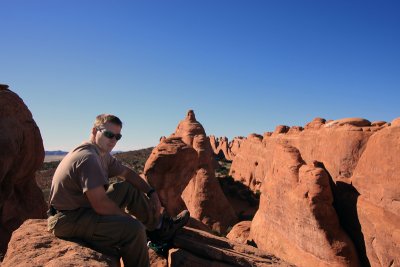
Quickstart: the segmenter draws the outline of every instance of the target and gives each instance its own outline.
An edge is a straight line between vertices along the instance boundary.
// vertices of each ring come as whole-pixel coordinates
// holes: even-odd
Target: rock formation
[[[183,258],[188,261],[179,261],[177,266],[205,266],[215,264],[215,266],[231,266],[252,267],[275,266],[294,266],[270,254],[264,252],[251,246],[241,244],[234,242],[222,237],[218,237],[202,231],[186,227],[180,231],[174,240],[174,246],[196,255],[198,256],[191,259],[190,255]],[[199,257],[202,258],[200,262],[202,264],[197,264]],[[185,265],[180,265],[181,262]]]
[[[367,120],[360,118],[352,118],[330,121],[321,118],[317,118],[303,127],[288,127],[280,126],[273,133],[267,132],[261,137],[253,133],[243,141],[239,150],[232,163],[230,174],[237,180],[247,185],[254,191],[261,190],[264,201],[260,201],[260,210],[253,222],[252,233],[259,231],[258,242],[263,242],[261,237],[270,223],[269,221],[257,225],[261,217],[261,211],[266,209],[268,194],[274,194],[273,190],[264,188],[263,183],[269,184],[272,179],[282,180],[285,176],[279,175],[272,175],[276,169],[272,163],[276,161],[276,147],[288,145],[297,149],[303,161],[310,164],[314,161],[321,162],[320,168],[324,169],[331,180],[331,189],[333,193],[332,202],[342,227],[354,243],[356,248],[361,266],[396,266],[400,261],[399,237],[398,230],[399,213],[398,202],[400,192],[397,167],[399,163],[399,133],[400,119],[395,119],[390,123],[379,121],[371,123]],[[280,249],[289,250],[288,243],[282,243]],[[293,205],[294,210],[301,210],[305,208]],[[320,241],[315,241],[313,246],[320,247]],[[267,211],[264,217],[273,218]],[[273,243],[260,246],[273,247]]]
[[[250,237],[254,240],[259,248],[272,253],[299,266],[359,266],[356,251],[352,242],[345,232],[341,229],[338,217],[333,206],[333,197],[328,174],[315,163],[311,165],[307,165],[296,148],[286,145],[276,144],[273,149],[273,160],[261,188],[260,207],[252,221]]]
[[[371,266],[400,266],[400,168],[400,125],[393,121],[390,127],[386,127],[380,131],[371,136],[354,172],[352,179],[353,185],[360,195],[357,200],[357,210],[358,220],[351,226],[354,228],[362,228],[358,231],[360,235],[355,237],[357,243],[365,247],[368,260]]]
[[[192,216],[210,227],[215,231],[220,233],[224,233],[228,227],[233,225],[237,220],[235,213],[222,191],[218,181],[215,176],[213,152],[208,138],[203,127],[196,119],[193,111],[189,110],[185,119],[181,121],[173,135],[181,137],[187,144],[191,144],[198,154],[199,161],[196,173],[193,177],[184,191],[182,196]]]
[[[198,158],[196,150],[191,146],[184,143],[181,138],[175,138],[163,138],[159,145],[155,147],[146,163],[144,170],[144,174],[151,186],[156,188],[161,202],[171,216],[175,216],[181,211],[187,208],[181,196],[183,191],[196,171],[198,164]]]
[[[2,267],[27,266],[66,266],[67,262],[69,266],[119,266],[119,260],[103,254],[78,243],[64,240],[57,238],[46,230],[47,226],[47,221],[38,219],[34,220],[31,219],[24,222],[22,226],[17,230],[13,234],[9,244],[7,253],[2,263]]]
[[[242,143],[240,148],[232,163],[230,171],[230,175],[236,180],[241,182],[247,186],[251,189],[255,191],[259,190],[266,173],[268,165],[272,158],[272,153],[270,152],[268,147],[263,144],[263,137],[259,135],[255,134],[250,134]]]
[[[158,255],[151,249],[149,249],[150,263],[150,267],[213,266],[217,267],[228,266],[255,266],[259,267],[276,266],[286,267],[291,266],[287,263],[272,255],[263,252],[253,247],[243,245],[230,241],[225,238],[217,237],[202,231],[189,228],[186,228],[179,231],[174,241],[173,248],[169,250],[167,259]],[[120,260],[101,253],[94,250],[81,244],[60,239],[49,233],[46,230],[47,225],[46,220],[27,220],[20,228],[13,233],[9,246],[8,251],[2,263],[3,267],[27,266],[119,266]]]
[[[215,136],[211,135],[209,137],[211,146],[214,153],[214,154],[224,158],[229,161],[232,161],[240,147],[241,142],[244,138],[238,137],[234,138],[231,142],[228,142],[228,138],[227,137],[223,137],[217,138]]]
[[[227,237],[228,239],[236,242],[242,244],[247,244],[249,240],[250,230],[252,221],[242,221],[234,225],[234,226],[228,234]]]
[[[329,173],[335,181],[340,180],[349,180],[370,136],[375,132],[383,128],[380,126],[371,126],[368,120],[353,118],[332,121],[326,124],[324,119],[317,118],[312,122],[307,124],[304,129],[301,127],[296,127],[278,126],[272,135],[266,134],[262,137],[252,134],[241,144],[241,147],[232,163],[230,174],[231,176],[247,185],[254,190],[258,190],[264,178],[272,156],[270,149],[275,143],[287,143],[299,149],[304,160],[308,162],[315,160],[323,162]]]
[[[180,197],[184,187],[182,197],[192,217],[207,225],[213,230],[221,233],[226,231],[228,227],[234,224],[237,219],[234,211],[225,197],[215,176],[214,159],[210,142],[201,124],[196,120],[194,112],[190,110],[186,118],[179,123],[174,133],[163,141],[154,149],[152,154],[146,163],[144,174],[151,185],[155,187],[160,194],[162,203],[173,216],[184,207]],[[175,154],[181,150],[187,151],[187,155],[179,156]],[[174,148],[179,142],[180,149]]]
[[[144,176],[157,191],[163,204],[171,216],[185,208],[189,209],[198,228],[204,227],[223,234],[238,221],[231,205],[223,193],[215,176],[214,154],[224,155],[226,159],[232,160],[230,175],[257,193],[261,193],[260,206],[252,222],[241,222],[235,225],[228,236],[230,240],[198,230],[187,228],[180,231],[176,237],[167,258],[160,258],[151,249],[150,254],[152,266],[290,266],[264,250],[299,266],[398,266],[400,262],[400,170],[400,117],[390,123],[382,121],[371,122],[361,118],[350,118],[327,121],[319,117],[302,127],[277,126],[274,132],[267,132],[262,135],[252,133],[246,138],[236,138],[230,144],[226,138],[207,137],[204,128],[196,119],[193,111],[189,111],[186,118],[179,123],[174,134],[167,138],[162,137],[146,163]],[[13,230],[14,232],[2,266],[28,265],[33,266],[54,266],[68,263],[73,266],[107,266],[118,265],[118,261],[81,245],[58,239],[46,232],[46,220],[28,220],[19,229],[15,231],[27,218],[43,218],[46,207],[42,193],[35,183],[34,174],[43,162],[44,152],[39,130],[22,100],[5,86],[0,86],[0,216],[0,253],[5,250]],[[252,240],[259,248],[243,245]]]
[[[31,113],[18,95],[9,90],[7,85],[0,85],[0,128],[1,132],[0,139],[0,254],[4,253],[12,232],[16,229],[28,218],[45,218],[46,205],[41,191],[35,181],[35,171],[40,168],[44,158],[44,150],[42,140],[39,129],[32,117]]]

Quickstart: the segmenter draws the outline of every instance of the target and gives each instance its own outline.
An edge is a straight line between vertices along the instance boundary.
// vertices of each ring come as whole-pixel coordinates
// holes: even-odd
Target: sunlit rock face
[[[272,253],[299,266],[359,266],[357,254],[353,243],[341,227],[335,210],[333,206],[333,197],[328,174],[317,162],[306,164],[302,158],[299,150],[289,145],[276,144],[272,151],[274,156],[266,178],[262,184],[260,206],[252,222],[251,228],[250,239],[253,239],[259,248]]]
[[[170,137],[163,139],[158,146],[154,149],[152,154],[146,163],[144,174],[151,185],[155,187],[160,194],[161,200],[169,213],[173,215],[177,214],[182,208],[186,207],[190,211],[191,216],[209,227],[213,230],[220,233],[225,232],[228,228],[236,223],[237,219],[233,209],[230,205],[222,191],[218,181],[215,175],[215,162],[213,151],[209,140],[202,125],[197,121],[193,111],[189,110],[185,119],[180,122],[175,131]]]
[[[357,242],[361,245],[365,246],[367,258],[371,266],[395,266],[400,264],[400,155],[400,123],[400,119],[397,119],[392,122],[390,127],[386,127],[372,136],[368,142],[366,148],[359,161],[353,175],[352,180],[354,186],[360,195],[357,200],[357,207],[358,223],[352,227],[360,226],[362,235],[358,236]]]
[[[321,163],[317,166],[325,171],[330,180],[330,187],[333,197],[329,202],[336,213],[342,229],[355,246],[359,261],[361,266],[395,266],[399,261],[400,256],[399,241],[399,205],[400,193],[398,168],[399,164],[399,134],[400,118],[396,119],[389,123],[384,121],[371,122],[361,118],[350,118],[327,121],[321,118],[317,118],[303,127],[286,127],[280,126],[272,133],[266,133],[262,136],[255,134],[250,135],[243,141],[237,154],[233,160],[230,172],[234,179],[247,185],[254,191],[261,190],[261,199],[259,211],[253,221],[251,232],[258,233],[256,238],[261,246],[273,248],[273,242],[271,236],[260,238],[268,227],[284,228],[287,222],[272,221],[278,214],[274,215],[273,200],[279,198],[284,202],[285,197],[276,197],[277,192],[291,189],[282,183],[285,179],[285,175],[275,173],[283,168],[276,161],[279,157],[276,146],[289,146],[295,148],[306,166],[312,165],[315,160]],[[297,214],[307,208],[299,199],[292,206],[292,213]],[[281,242],[280,249],[284,250],[294,242],[288,238],[287,242]],[[320,244],[322,238],[314,239],[314,246],[324,248]],[[343,264],[354,264],[354,260],[334,261]],[[278,188],[272,189],[276,181],[281,182]],[[272,250],[272,252],[285,259],[283,254]],[[350,243],[346,242],[345,251],[349,251]],[[302,233],[304,227],[299,227],[296,232]],[[323,227],[327,227],[323,221],[317,221]],[[336,249],[342,247],[335,242]],[[298,179],[301,180],[301,166]],[[307,217],[312,219],[312,212]]]

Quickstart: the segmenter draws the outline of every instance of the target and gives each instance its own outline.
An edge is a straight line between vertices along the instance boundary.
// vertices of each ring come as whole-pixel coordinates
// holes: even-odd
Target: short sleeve
[[[83,190],[83,193],[91,189],[98,188],[96,187],[107,185],[108,183],[108,178],[105,174],[100,162],[98,158],[93,155],[89,155],[82,160],[77,167],[78,173],[78,178]]]
[[[113,156],[110,155],[110,159],[108,169],[108,177],[112,177],[121,175],[125,169],[121,162]]]

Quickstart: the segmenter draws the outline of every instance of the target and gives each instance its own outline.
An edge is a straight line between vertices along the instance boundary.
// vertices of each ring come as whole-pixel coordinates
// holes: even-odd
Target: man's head
[[[121,134],[122,124],[121,120],[117,117],[113,115],[109,114],[101,114],[96,117],[96,119],[92,129],[90,140],[99,147],[100,151],[106,153],[110,153],[115,146],[117,141],[122,137]]]

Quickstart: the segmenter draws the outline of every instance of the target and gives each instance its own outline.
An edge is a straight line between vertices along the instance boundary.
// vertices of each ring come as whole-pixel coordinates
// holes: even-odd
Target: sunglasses
[[[121,139],[122,137],[122,135],[120,134],[115,134],[110,131],[109,131],[104,128],[98,128],[96,129],[103,133],[104,136],[110,139],[114,138],[114,136],[117,141]]]

